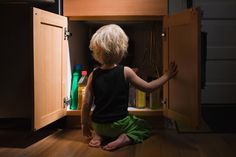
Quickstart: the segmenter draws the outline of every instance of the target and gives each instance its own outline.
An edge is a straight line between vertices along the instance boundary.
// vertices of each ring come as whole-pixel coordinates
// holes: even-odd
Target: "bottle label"
[[[79,86],[78,93],[78,106],[80,110],[81,108],[82,104],[83,106],[83,102],[85,95],[85,86]]]
[[[146,93],[141,91],[137,89],[136,92],[136,107],[139,108],[145,108],[146,106]]]
[[[161,108],[161,102],[160,93],[160,89],[155,90],[154,92],[150,93],[150,108],[152,109],[156,109]]]

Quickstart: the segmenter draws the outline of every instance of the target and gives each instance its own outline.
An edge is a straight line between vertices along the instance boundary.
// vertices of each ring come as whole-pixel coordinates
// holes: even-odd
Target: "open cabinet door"
[[[163,97],[165,102],[164,115],[169,118],[185,124],[195,128],[199,126],[200,112],[200,51],[200,41],[199,14],[197,9],[191,9],[178,13],[172,16],[165,17],[164,20],[163,29],[165,34],[163,38],[163,53],[164,71],[168,70],[169,63],[174,60],[178,66],[178,72],[177,76],[169,81],[164,87],[164,93]]]
[[[34,64],[34,122],[33,126],[35,131],[63,117],[66,113],[66,109],[64,105],[64,98],[68,96],[68,88],[67,84],[68,80],[68,72],[69,72],[67,67],[68,63],[68,41],[65,37],[64,32],[66,29],[68,24],[67,22],[67,18],[62,16],[45,11],[33,7],[33,24]]]

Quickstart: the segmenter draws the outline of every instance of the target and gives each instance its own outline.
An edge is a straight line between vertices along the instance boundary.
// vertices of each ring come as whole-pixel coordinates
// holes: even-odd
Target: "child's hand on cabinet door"
[[[175,77],[178,72],[178,68],[176,63],[173,61],[169,64],[169,68],[168,71],[164,74],[166,74],[169,80],[174,77]]]

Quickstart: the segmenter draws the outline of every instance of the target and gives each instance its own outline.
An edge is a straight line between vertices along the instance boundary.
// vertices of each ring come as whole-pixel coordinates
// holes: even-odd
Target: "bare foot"
[[[91,141],[89,142],[89,146],[98,148],[99,147],[101,146],[102,138],[102,137],[98,135],[95,133],[95,134]]]
[[[103,147],[104,150],[108,150],[109,151],[114,150],[118,148],[122,147],[131,143],[131,139],[125,134],[121,134],[116,140],[109,143]]]

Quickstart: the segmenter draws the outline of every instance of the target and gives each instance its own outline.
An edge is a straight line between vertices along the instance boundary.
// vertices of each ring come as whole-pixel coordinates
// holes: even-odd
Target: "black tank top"
[[[93,73],[92,87],[94,95],[94,100],[95,108],[92,115],[92,121],[99,123],[108,123],[116,121],[125,118],[128,114],[128,109],[127,111],[128,106],[129,86],[128,82],[125,80],[124,73],[124,66],[119,65],[111,69],[99,69],[101,68],[96,69]]]

